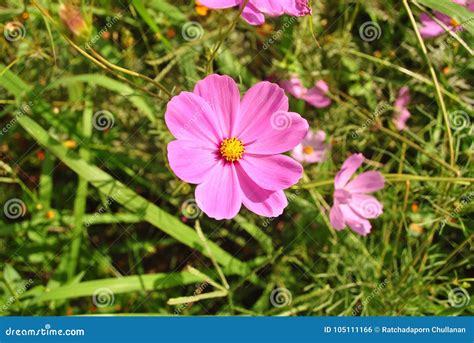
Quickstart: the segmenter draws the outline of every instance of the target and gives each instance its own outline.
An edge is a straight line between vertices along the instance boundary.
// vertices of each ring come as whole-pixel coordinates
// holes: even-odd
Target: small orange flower
[[[73,140],[67,140],[63,142],[63,145],[68,149],[72,150],[76,148],[77,147],[77,143]]]
[[[54,219],[55,215],[55,212],[51,210],[49,210],[48,212],[47,210],[46,217],[49,221],[50,220]]]
[[[417,213],[419,209],[419,207],[417,203],[413,203],[411,206],[412,212]]]
[[[272,33],[274,29],[273,25],[272,25],[268,23],[264,23],[264,24],[256,28],[257,34],[261,35],[262,36],[266,36]]]
[[[446,66],[442,69],[442,73],[445,75],[448,75],[450,71],[450,68],[447,66]]]
[[[415,223],[411,223],[409,226],[410,231],[415,234],[418,235],[423,233],[424,231],[423,227]]]
[[[377,58],[381,58],[382,57],[382,53],[378,50],[376,50],[373,55]]]
[[[40,150],[40,151],[37,152],[36,155],[38,159],[38,160],[43,161],[45,158],[45,152]]]
[[[173,28],[169,28],[167,31],[166,36],[167,34],[167,37],[171,39],[175,37],[176,36],[176,32]]]

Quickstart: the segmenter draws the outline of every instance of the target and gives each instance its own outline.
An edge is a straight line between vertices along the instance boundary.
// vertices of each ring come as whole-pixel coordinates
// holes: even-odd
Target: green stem
[[[407,0],[403,0],[403,3],[407,11],[414,30],[422,51],[428,65],[432,78],[436,92],[438,103],[441,109],[444,118],[445,124],[446,133],[448,142],[450,157],[450,165],[454,167],[455,161],[454,143],[451,131],[449,119],[445,104],[436,73],[429,57],[428,56],[428,52],[425,45],[417,26],[417,24],[409,5]]]

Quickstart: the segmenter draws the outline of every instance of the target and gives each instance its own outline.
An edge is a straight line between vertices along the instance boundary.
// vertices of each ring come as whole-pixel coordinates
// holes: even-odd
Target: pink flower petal
[[[363,236],[364,236],[370,233],[372,227],[369,221],[363,218],[358,215],[347,205],[340,205],[340,209],[344,218],[345,223],[355,232]]]
[[[168,158],[170,166],[173,171],[178,177],[186,182],[194,184],[198,184],[204,181],[220,159],[222,159],[217,154],[217,150],[204,146],[199,146],[199,143],[194,141],[176,140],[169,143],[167,147],[168,153]]]
[[[335,189],[341,189],[345,187],[347,183],[355,172],[362,164],[365,158],[361,153],[357,153],[359,154],[354,154],[347,158],[343,164],[340,171],[337,174],[335,178]]]
[[[394,106],[398,108],[404,108],[410,103],[411,99],[409,88],[406,86],[405,86],[400,89],[396,100]]]
[[[264,155],[280,154],[290,150],[297,146],[306,135],[309,128],[308,122],[298,114],[293,112],[277,112],[271,117],[259,123],[262,126],[252,128],[252,131],[246,133],[247,140],[244,140],[246,152],[251,154]]]
[[[242,199],[241,192],[234,164],[225,162],[220,160],[207,179],[202,183],[197,186],[195,192],[196,202],[199,208],[210,217],[217,220],[234,218],[240,210]]]
[[[242,13],[242,18],[246,21],[251,25],[261,25],[265,23],[265,17],[253,4],[249,3],[248,3],[246,7],[244,9]]]
[[[221,142],[224,138],[223,132],[221,132],[217,116],[206,101],[200,97],[190,92],[182,92],[177,96],[173,97],[168,104],[165,116],[166,125],[174,136],[179,139],[196,140],[209,147],[214,147]]]
[[[407,128],[407,124],[406,123],[410,117],[411,115],[411,113],[406,109],[404,109],[400,112],[396,112],[394,118],[393,117],[393,122],[398,130],[404,130]]]
[[[330,211],[330,221],[332,226],[337,230],[341,230],[345,228],[346,226],[344,222],[344,218],[342,213],[339,207],[340,205],[336,202],[335,202]]]
[[[280,82],[281,86],[284,90],[292,95],[296,98],[298,99],[302,99],[307,90],[303,85],[301,81],[298,77],[294,76],[293,76],[289,79],[291,80],[287,80]]]
[[[219,122],[220,128],[226,137],[231,137],[232,128],[237,120],[238,119],[240,104],[240,92],[234,80],[228,76],[224,76],[213,74],[198,82],[195,87],[194,93],[207,101],[217,116],[217,121]]]
[[[228,8],[240,5],[242,1],[243,0],[199,0],[200,4],[209,8],[215,9],[219,9]]]
[[[320,79],[313,88],[309,89],[303,99],[313,106],[317,108],[323,108],[329,106],[331,103],[331,99],[326,96],[329,90],[327,83]]]
[[[267,217],[277,217],[281,215],[284,209],[289,203],[283,191],[272,191],[266,190],[260,187],[253,181],[250,178],[238,163],[236,166],[240,185],[242,192],[242,200],[245,207],[256,214]]]
[[[422,26],[419,30],[422,37],[425,38],[433,38],[438,36],[444,33],[445,32],[443,28],[431,18],[428,14],[424,13],[423,12],[420,16],[420,20],[422,24]]]
[[[256,84],[248,90],[242,100],[241,107],[241,119],[239,124],[234,129],[233,135],[236,135],[245,141],[253,140],[258,137],[258,133],[265,131],[270,126],[272,115],[280,111],[287,112],[289,107],[288,100],[282,88],[273,83],[264,81]]]
[[[352,194],[352,200],[349,204],[352,210],[360,216],[367,219],[371,219],[376,218],[383,213],[383,205],[374,197],[369,195],[363,194]]]
[[[288,188],[297,183],[302,176],[303,168],[298,162],[287,156],[283,155],[261,156],[254,156],[247,154],[239,163],[242,168],[246,173],[256,184],[265,189],[274,191]]]
[[[376,171],[368,171],[359,175],[345,186],[345,189],[353,193],[367,193],[374,192],[380,190],[384,188],[384,177],[380,172]]]

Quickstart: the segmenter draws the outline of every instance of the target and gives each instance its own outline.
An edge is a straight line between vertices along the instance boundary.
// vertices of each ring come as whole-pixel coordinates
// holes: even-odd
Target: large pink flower
[[[249,0],[242,13],[242,17],[251,25],[262,25],[265,21],[264,14],[271,16],[279,16],[286,14],[294,16],[303,16],[311,13],[311,10],[309,6],[309,0]],[[218,9],[228,8],[236,6],[242,6],[245,4],[245,0],[200,0],[201,4],[209,8]]]
[[[411,114],[407,107],[411,100],[409,88],[405,86],[400,89],[396,100],[394,105],[395,109],[395,113],[393,119],[393,121],[398,130],[405,130],[407,126],[406,123],[409,118],[410,118]]]
[[[426,13],[422,13],[420,16],[420,19],[422,26],[420,29],[420,33],[423,38],[433,38],[441,35],[446,32],[439,24]],[[438,11],[433,11],[434,17],[444,24],[449,30],[453,30],[458,31],[462,30],[462,26],[453,19],[447,15]],[[465,7],[472,12],[474,12],[474,0],[467,1],[465,0],[453,0],[451,1]]]
[[[341,169],[335,178],[335,182],[334,203],[330,212],[330,219],[331,223],[335,229],[341,230],[348,226],[354,231],[361,235],[367,235],[371,230],[371,224],[367,219],[375,218],[383,213],[383,205],[374,197],[367,194],[380,190],[384,187],[384,179],[381,173],[374,171],[368,171],[359,175],[350,181],[351,177],[362,164],[365,158],[362,154],[352,154],[344,163]]]
[[[303,167],[291,158],[281,154],[292,149],[304,138],[308,131],[308,122],[297,113],[289,112],[288,100],[284,92],[278,85],[268,82],[260,82],[250,88],[241,100],[239,89],[232,78],[213,74],[198,82],[193,92],[182,92],[169,102],[165,116],[166,123],[170,131],[178,139],[168,143],[168,157],[171,168],[179,178],[189,183],[198,184],[195,191],[196,201],[201,210],[211,217],[217,219],[232,219],[239,211],[242,205],[257,214],[268,217],[278,217],[287,205],[287,200],[283,190],[292,186],[302,177]]]
[[[314,86],[310,89],[305,88],[300,79],[296,76],[292,76],[289,80],[282,81],[281,85],[283,89],[297,98],[304,100],[313,106],[317,108],[321,108],[328,107],[331,103],[331,99],[326,95],[329,91],[329,86],[325,81],[321,80],[317,81]]]

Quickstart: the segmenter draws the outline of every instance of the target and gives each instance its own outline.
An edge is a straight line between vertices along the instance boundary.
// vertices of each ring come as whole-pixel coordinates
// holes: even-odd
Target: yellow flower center
[[[305,146],[303,149],[304,154],[312,154],[314,151],[313,147],[309,146]]]
[[[220,147],[220,151],[223,158],[228,161],[231,162],[237,161],[241,159],[245,150],[245,148],[242,142],[238,139],[234,137],[232,138],[224,139],[221,144]]]

